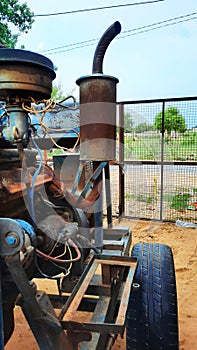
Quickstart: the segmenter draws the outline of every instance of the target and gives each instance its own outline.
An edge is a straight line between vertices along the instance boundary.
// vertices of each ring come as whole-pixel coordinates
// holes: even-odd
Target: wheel
[[[160,244],[138,243],[132,249],[132,255],[138,258],[137,265],[128,305],[126,325],[126,350],[178,350],[178,328],[177,301],[176,284],[173,257],[172,252],[170,247],[166,245]]]

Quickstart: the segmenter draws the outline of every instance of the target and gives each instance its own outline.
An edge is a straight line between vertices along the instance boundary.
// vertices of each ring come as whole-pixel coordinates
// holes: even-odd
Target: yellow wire
[[[64,252],[59,255],[54,257],[56,259],[60,258],[61,257],[66,254],[67,249],[67,245],[65,243]]]
[[[67,270],[67,274],[66,272],[65,277],[68,276],[72,267],[72,261],[71,261],[69,266]],[[70,260],[72,260],[73,259],[71,250],[69,245],[67,243],[68,252],[69,250]]]
[[[43,100],[39,102],[41,103],[41,102],[45,103],[46,107],[47,108],[37,111],[34,105],[31,105],[31,107],[27,106],[26,107],[23,101],[22,106],[22,108],[29,113],[31,113],[37,115],[37,117],[40,123],[40,125],[43,131],[51,140],[54,145],[58,148],[69,152],[72,153],[74,152],[79,142],[80,136],[80,134],[73,130],[78,136],[77,140],[74,145],[72,149],[69,149],[65,147],[58,145],[48,131],[51,131],[62,132],[70,130],[71,129],[53,129],[46,126],[43,122],[45,115],[46,112],[49,112],[56,107],[56,101],[52,100]],[[30,97],[32,102],[36,105],[36,101],[31,97]],[[42,112],[42,117],[40,118],[39,119],[38,114],[41,114]],[[75,100],[73,96],[74,102]],[[67,97],[70,98],[71,96]],[[65,98],[63,101],[66,100]]]

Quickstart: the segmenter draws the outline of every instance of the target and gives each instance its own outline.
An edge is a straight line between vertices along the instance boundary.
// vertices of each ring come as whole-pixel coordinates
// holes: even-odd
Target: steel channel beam
[[[82,343],[81,350],[104,349],[107,341],[110,334],[123,334],[125,326],[125,319],[130,291],[136,266],[136,259],[129,257],[123,256],[96,255],[91,260],[90,265],[85,272],[83,279],[75,288],[74,295],[68,298],[67,306],[63,308],[63,312],[60,313],[60,317],[63,328],[72,333],[74,337],[75,332],[92,332],[92,339],[88,342]],[[91,321],[76,322],[77,311],[85,295],[89,293],[89,286],[91,286],[93,277],[99,266],[104,272],[102,275],[102,281],[106,284],[111,286],[111,295],[102,295],[102,289],[98,289],[99,293],[97,303],[92,316]],[[116,320],[114,320],[114,310],[118,302],[120,300],[119,310]],[[125,282],[123,276],[124,278],[125,267],[130,268],[126,280]],[[120,280],[116,279],[120,275]]]

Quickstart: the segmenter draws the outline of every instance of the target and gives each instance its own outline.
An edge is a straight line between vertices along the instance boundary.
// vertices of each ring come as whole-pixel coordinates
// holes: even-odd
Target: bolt
[[[5,237],[5,241],[8,246],[14,248],[18,246],[19,244],[19,240],[20,242],[18,234],[15,232],[8,232],[6,236]]]

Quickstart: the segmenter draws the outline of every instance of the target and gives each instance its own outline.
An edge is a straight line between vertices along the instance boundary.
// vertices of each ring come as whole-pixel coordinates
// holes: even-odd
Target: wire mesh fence
[[[192,98],[174,99],[167,99],[147,101],[137,101],[121,102],[119,105],[119,120],[121,127],[119,129],[119,149],[123,149],[119,156],[120,169],[123,175],[120,181],[125,183],[119,183],[120,192],[122,188],[122,195],[119,193],[119,203],[117,206],[117,192],[116,199],[113,195],[113,206],[124,208],[124,213],[119,213],[131,217],[172,221],[181,220],[197,222],[197,98],[193,97]],[[114,179],[112,182],[113,189],[117,185]],[[117,172],[117,168],[113,170],[112,166],[112,174]],[[124,205],[120,202],[124,200]]]

